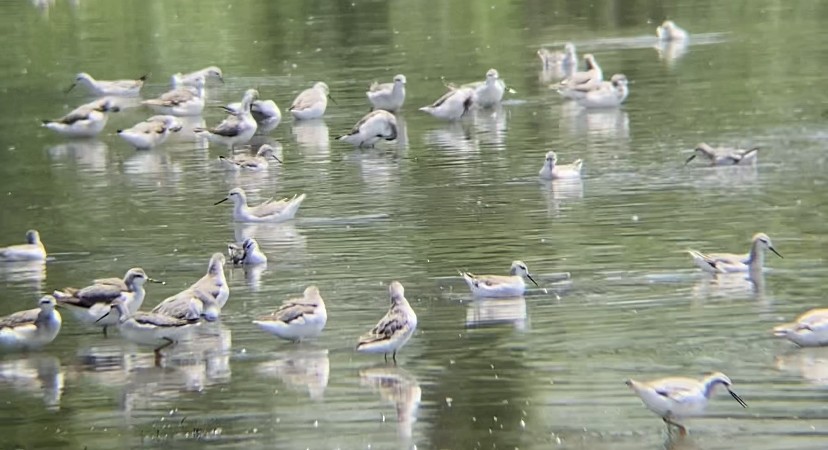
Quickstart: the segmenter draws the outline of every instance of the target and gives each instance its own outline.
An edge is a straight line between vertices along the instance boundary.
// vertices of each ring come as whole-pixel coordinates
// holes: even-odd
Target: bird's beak
[[[147,280],[148,281],[154,283],[165,285],[167,283],[164,281],[148,277]]]
[[[534,283],[536,287],[539,287],[538,283],[527,273],[527,278]]]
[[[684,164],[685,166],[696,157],[696,154],[694,153],[686,160]]]
[[[225,82],[223,76],[220,75],[218,78],[222,85],[226,83]]]
[[[747,408],[747,405],[742,398],[733,391],[729,389],[728,390],[728,391],[733,398],[744,408]]]
[[[214,206],[222,203],[228,200],[229,198],[230,197],[226,197],[214,203]]]
[[[282,160],[281,160],[277,157],[276,156],[271,154],[271,157],[275,160],[279,162],[281,164],[283,164]]]
[[[783,257],[774,247],[770,246],[768,248],[775,254],[779,257],[783,259],[784,259]]]
[[[338,105],[336,101],[332,98],[330,94],[328,94],[327,97],[336,105]]]
[[[111,308],[110,311],[96,320],[95,323],[97,323],[104,319],[105,318],[110,315],[111,311]]]
[[[69,87],[69,88],[64,91],[65,94],[67,94],[78,84],[76,83],[72,83]]]

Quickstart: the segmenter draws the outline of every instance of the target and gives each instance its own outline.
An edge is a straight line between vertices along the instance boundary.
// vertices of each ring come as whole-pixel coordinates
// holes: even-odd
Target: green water
[[[25,230],[37,227],[51,256],[45,267],[0,269],[0,315],[32,307],[39,294],[139,266],[168,284],[149,286],[146,309],[203,276],[209,256],[240,235],[254,234],[271,261],[259,275],[227,267],[232,296],[213,335],[170,349],[162,367],[155,367],[151,351],[82,327],[67,313],[59,339],[41,352],[0,357],[0,448],[334,448],[792,449],[825,448],[828,353],[772,340],[769,328],[823,303],[828,204],[825,193],[824,28],[828,6],[822,2],[735,1],[731,2],[397,1],[60,1],[2,3],[0,69],[0,245],[22,242]],[[114,115],[98,139],[72,142],[39,127],[39,119],[57,117],[87,100],[81,92],[63,93],[78,70],[106,80],[151,74],[142,96],[162,94],[170,74],[215,64],[224,69],[225,85],[210,85],[204,123],[221,121],[220,105],[237,100],[251,86],[285,110],[296,94],[318,80],[326,81],[335,100],[321,122],[296,124],[288,117],[263,140],[280,145],[283,163],[262,174],[227,174],[215,159],[227,151],[178,136],[154,151],[136,152],[114,134],[151,114],[139,106]],[[743,410],[726,395],[715,396],[705,417],[689,420],[690,436],[679,440],[623,385],[623,379],[702,374],[715,369],[727,373],[750,408]],[[581,54],[594,53],[607,75],[622,71],[631,81],[629,98],[623,109],[585,113],[547,88],[535,52],[540,46],[559,47],[571,39]],[[408,79],[400,140],[361,152],[334,140],[369,110],[363,92],[373,80],[389,81],[398,72]],[[319,286],[330,314],[321,338],[298,346],[263,335],[249,321],[314,283]],[[419,330],[393,366],[352,350],[356,341],[388,308],[386,286],[399,279],[419,317]],[[514,91],[501,109],[477,113],[457,124],[441,122],[417,110],[443,94],[443,83],[479,81],[492,66]],[[768,256],[769,273],[755,285],[735,276],[714,280],[696,271],[684,249],[743,252],[755,231],[767,232],[785,259]],[[504,273],[513,259],[522,259],[549,293],[502,301],[473,301],[456,270]],[[246,189],[252,201],[304,192],[308,195],[294,222],[235,227],[228,205],[212,206],[236,185]],[[717,170],[683,162],[697,142],[762,147],[756,170]],[[549,148],[563,160],[584,159],[582,184],[539,183],[536,175]],[[654,27],[668,16],[691,32],[691,44],[678,59],[663,58],[654,46]]]

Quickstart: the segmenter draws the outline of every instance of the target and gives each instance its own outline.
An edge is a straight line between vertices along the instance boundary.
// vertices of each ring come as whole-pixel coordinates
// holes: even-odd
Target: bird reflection
[[[123,162],[123,170],[125,174],[132,175],[129,179],[137,184],[148,183],[153,186],[157,186],[161,183],[167,183],[173,185],[177,184],[181,177],[183,172],[181,164],[174,162],[166,152],[146,151],[141,152],[137,152],[132,155]]]
[[[54,160],[70,159],[80,166],[92,171],[105,171],[108,165],[107,160],[108,146],[103,142],[96,139],[89,139],[87,140],[73,140],[49,147],[47,150],[49,157]]]
[[[654,48],[656,49],[659,59],[666,63],[667,67],[672,68],[674,67],[676,62],[686,54],[688,49],[688,41],[686,40],[680,40],[662,41],[656,44]]]
[[[46,266],[45,261],[26,261],[6,262],[0,261],[0,280],[4,280],[6,284],[19,284],[27,287],[38,294],[42,294],[42,284],[46,277]]]
[[[387,193],[391,187],[396,186],[399,180],[399,160],[393,155],[383,153],[382,150],[374,149],[367,149],[346,155],[346,158],[351,161],[355,161],[359,166],[361,178],[368,186],[372,193]]]
[[[504,324],[509,324],[520,330],[525,330],[527,327],[527,311],[525,297],[506,298],[476,299],[468,303],[466,311],[466,326],[469,328],[492,326]]]
[[[692,291],[694,297],[698,298],[719,297],[735,297],[742,296],[747,292],[755,295],[760,299],[764,299],[764,294],[765,282],[764,275],[761,270],[756,273],[725,273],[712,275],[708,274],[701,274]]]
[[[330,146],[329,129],[323,119],[313,119],[309,120],[294,121],[292,126],[291,131],[299,147],[304,151],[321,156],[326,156],[329,154]]]
[[[422,391],[418,382],[410,373],[401,368],[394,366],[381,366],[360,370],[360,385],[369,386],[378,391],[382,399],[395,405],[398,424],[398,432],[400,436],[408,438],[412,436],[412,430],[422,395]]]
[[[330,364],[327,350],[310,350],[303,348],[290,351],[277,355],[276,359],[259,364],[256,368],[256,372],[262,376],[278,378],[287,386],[294,390],[307,390],[311,400],[321,400],[328,384]]]
[[[775,367],[781,371],[795,373],[812,384],[820,386],[824,386],[828,385],[828,348],[824,347],[815,347],[813,348],[795,348],[790,350],[785,354],[776,356],[775,361]]]
[[[615,108],[611,109],[586,109],[582,108],[574,102],[565,102],[561,104],[560,128],[573,135],[585,135],[592,137],[611,139],[629,139],[629,118],[627,112],[622,109]]]
[[[409,141],[407,127],[407,123],[404,117],[403,117],[398,113],[396,114],[397,126],[397,134],[396,145],[399,149],[403,151],[407,151],[409,147]]]
[[[507,127],[507,114],[502,105],[498,105],[493,108],[487,109],[479,109],[474,112],[474,126],[477,131],[477,138],[480,140],[481,144],[490,145],[500,150],[505,149],[505,143]]]
[[[265,248],[284,247],[298,249],[305,249],[307,244],[305,236],[301,234],[292,222],[269,223],[261,222],[263,223],[238,223],[234,224],[234,235],[236,242],[242,242],[248,238],[255,238]]]
[[[208,144],[207,140],[201,136],[197,135],[194,131],[195,128],[204,128],[206,125],[205,119],[201,116],[183,116],[178,118],[182,125],[182,129],[178,132],[170,135],[169,141],[184,142],[196,142],[200,144],[197,148],[207,148]]]
[[[33,354],[13,359],[5,359],[0,362],[0,386],[9,385],[15,390],[42,397],[44,404],[51,409],[59,409],[64,383],[64,376],[59,359],[51,355],[39,354]]]
[[[583,198],[583,181],[579,178],[574,179],[559,179],[548,181],[543,179],[540,183],[542,192],[546,200],[547,206],[547,214],[550,216],[556,216],[560,213],[561,205],[569,201],[578,200]]]

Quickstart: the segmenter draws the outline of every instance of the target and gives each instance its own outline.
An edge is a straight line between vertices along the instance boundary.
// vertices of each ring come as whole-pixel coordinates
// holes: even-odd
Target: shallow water
[[[67,313],[59,339],[41,352],[0,356],[0,446],[28,448],[218,448],[388,448],[785,449],[824,448],[828,419],[824,405],[828,373],[828,352],[771,340],[770,327],[822,302],[827,238],[824,104],[818,93],[825,71],[822,31],[828,10],[820,2],[662,2],[628,5],[624,2],[382,2],[50,1],[7,3],[0,19],[7,46],[0,55],[1,244],[20,242],[27,228],[39,229],[51,256],[46,265],[0,266],[0,314],[32,307],[39,294],[139,266],[168,284],[148,286],[147,309],[202,276],[209,256],[240,236],[255,235],[272,262],[258,274],[227,268],[232,294],[219,326],[169,351],[162,367],[155,367],[151,351],[79,326]],[[114,115],[99,139],[71,141],[38,127],[38,119],[61,115],[86,99],[77,91],[64,95],[74,73],[84,70],[104,79],[151,75],[144,97],[164,92],[169,74],[214,64],[223,68],[227,84],[209,86],[210,106],[236,101],[251,85],[286,109],[295,94],[320,79],[329,83],[334,100],[323,120],[294,124],[288,117],[262,140],[279,144],[284,164],[255,175],[225,173],[215,158],[226,150],[196,143],[185,134],[150,152],[135,152],[114,134],[149,115],[139,106]],[[621,110],[584,112],[549,90],[534,51],[568,41],[595,55],[608,75],[623,71],[632,82],[630,99]],[[742,409],[724,394],[712,400],[707,417],[688,420],[690,436],[678,439],[624,386],[623,379],[700,374],[714,369],[727,373],[750,408]],[[388,80],[404,72],[409,89],[398,141],[360,152],[334,141],[368,110],[363,91],[373,79]],[[295,346],[260,333],[249,321],[313,284],[319,285],[331,318],[321,338]],[[374,324],[387,308],[387,283],[400,279],[420,321],[419,331],[393,365],[352,351],[356,338]],[[479,112],[459,123],[442,123],[416,110],[443,93],[443,83],[480,80],[494,66],[514,91],[500,109]],[[737,276],[712,279],[695,270],[684,249],[746,251],[753,232],[767,232],[786,259],[768,255],[769,270],[758,284]],[[505,272],[513,258],[525,261],[543,288],[516,300],[474,301],[456,271]],[[234,226],[228,205],[212,206],[236,185],[245,188],[252,201],[304,192],[308,197],[294,222]],[[697,142],[761,147],[757,168],[718,170],[683,162]],[[585,159],[582,183],[539,183],[536,174],[549,148],[563,160]],[[653,29],[666,16],[694,34],[688,48],[654,48]],[[206,108],[203,120],[212,125],[223,117],[219,108]]]

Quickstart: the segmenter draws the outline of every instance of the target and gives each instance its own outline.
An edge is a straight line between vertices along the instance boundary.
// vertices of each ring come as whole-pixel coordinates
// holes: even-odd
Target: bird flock
[[[131,268],[121,277],[96,279],[82,288],[64,287],[40,298],[37,307],[0,318],[0,346],[4,349],[37,349],[56,339],[63,320],[56,307],[69,312],[79,323],[106,331],[115,327],[124,339],[153,347],[157,361],[163,357],[162,350],[192,336],[195,329],[218,320],[230,297],[230,288],[224,275],[225,264],[252,266],[266,264],[267,258],[253,237],[227,246],[227,256],[217,252],[210,257],[206,273],[189,287],[162,301],[149,312],[141,311],[146,296],[145,283],[161,282],[149,277],[142,268]],[[231,155],[218,157],[222,166],[235,171],[266,171],[271,162],[282,162],[270,145],[263,145],[253,153],[235,153],[257,133],[267,133],[282,121],[282,112],[273,100],[260,100],[257,89],[247,89],[239,102],[221,107],[229,115],[214,127],[195,127],[194,135],[231,150]],[[157,113],[129,128],[116,131],[123,140],[140,151],[157,147],[184,126],[179,117],[200,116],[205,108],[208,81],[225,82],[220,68],[212,66],[190,73],[175,73],[170,80],[170,90],[155,98],[140,101],[140,105]],[[579,68],[575,45],[567,42],[562,51],[538,50],[543,72],[560,80],[549,87],[586,109],[621,107],[630,94],[627,77],[619,72],[606,81],[594,54],[583,55],[584,68]],[[721,385],[744,407],[748,405],[733,391],[730,377],[718,372],[699,379],[667,378],[646,382],[631,380],[626,382],[650,410],[683,434],[687,431],[677,420],[703,413],[715,387]],[[79,86],[97,98],[56,119],[42,121],[42,126],[68,138],[92,137],[104,131],[109,115],[123,109],[118,98],[139,96],[148,76],[130,80],[103,81],[79,72],[66,93]],[[407,79],[400,73],[389,83],[372,83],[365,94],[373,109],[337,140],[362,148],[398,138],[397,113],[404,107]],[[252,321],[260,330],[289,341],[301,341],[320,336],[327,323],[326,305],[317,286],[308,286],[301,297],[289,299],[274,311]],[[411,339],[417,328],[417,316],[406,298],[403,284],[393,280],[388,286],[390,308],[372,329],[356,339],[356,352],[389,354],[396,363],[396,354]],[[459,85],[446,84],[447,91],[429,105],[418,109],[440,120],[460,120],[473,108],[490,108],[499,104],[509,90],[496,69],[489,69],[483,81]],[[766,249],[781,257],[765,233],[756,233],[746,254],[708,253],[688,249],[693,263],[704,272],[719,274],[736,272],[755,276],[763,270]],[[304,193],[277,200],[269,199],[251,207],[244,190],[236,187],[214,204],[233,203],[232,219],[237,222],[278,222],[293,219],[305,198]],[[477,275],[459,272],[475,298],[520,297],[527,292],[526,280],[540,287],[523,261],[513,261],[508,275]],[[803,346],[828,346],[828,309],[816,309],[773,329],[773,334]],[[327,84],[320,81],[300,93],[287,109],[295,121],[323,118],[331,95]],[[713,166],[757,164],[758,149],[714,148],[702,142],[684,164],[700,157]],[[37,230],[26,232],[26,243],[0,248],[0,261],[11,264],[20,261],[45,261],[48,255]],[[560,165],[555,151],[547,151],[538,177],[543,180],[578,179],[582,174],[582,159]],[[656,37],[661,42],[688,42],[689,34],[669,20],[657,28]]]

